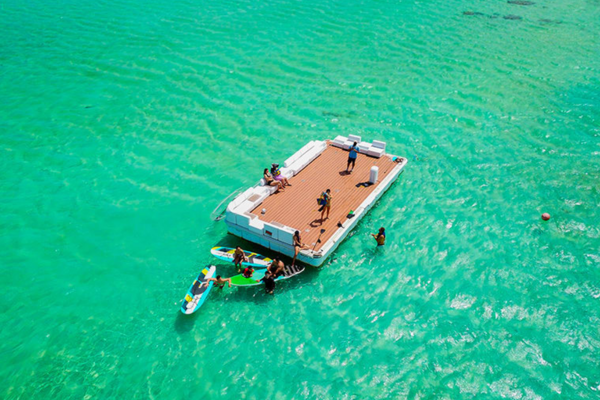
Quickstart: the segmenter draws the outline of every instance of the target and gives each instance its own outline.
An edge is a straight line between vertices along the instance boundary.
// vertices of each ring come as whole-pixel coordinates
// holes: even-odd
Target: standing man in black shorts
[[[347,163],[347,167],[346,172],[347,172],[351,173],[354,168],[357,157],[358,152],[360,151],[357,145],[357,142],[353,142],[355,143],[350,147],[349,152],[350,150],[349,155]],[[350,166],[351,164],[353,168],[349,170]]]

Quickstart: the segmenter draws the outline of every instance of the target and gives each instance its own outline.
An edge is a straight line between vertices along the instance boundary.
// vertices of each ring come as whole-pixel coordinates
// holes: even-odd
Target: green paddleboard
[[[251,278],[246,278],[241,274],[231,277],[231,281],[232,285],[239,286],[252,286],[261,285],[264,283],[256,281],[263,278],[267,269],[259,269],[261,270],[256,270]],[[305,267],[300,265],[295,265],[294,267],[286,266],[284,270],[284,275],[277,278],[275,281],[278,281],[291,278],[291,277],[299,274],[305,270]]]

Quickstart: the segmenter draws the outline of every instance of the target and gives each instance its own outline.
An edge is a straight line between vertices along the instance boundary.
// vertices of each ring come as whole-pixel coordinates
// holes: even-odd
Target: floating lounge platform
[[[286,160],[280,173],[288,179],[291,185],[276,193],[276,187],[266,186],[264,180],[240,194],[228,204],[225,214],[225,220],[230,233],[290,257],[294,256],[293,235],[296,230],[300,231],[302,241],[311,248],[300,251],[298,260],[314,266],[320,266],[397,178],[407,163],[407,159],[385,153],[386,143],[378,141],[362,142],[360,137],[351,135],[347,137],[338,136],[334,140],[312,141]],[[332,198],[329,218],[321,222],[316,199],[327,189],[331,189]],[[348,149],[356,141],[360,149],[354,170],[350,175],[345,172],[349,153]],[[368,182],[376,176],[374,183]],[[372,228],[374,233],[379,225]]]

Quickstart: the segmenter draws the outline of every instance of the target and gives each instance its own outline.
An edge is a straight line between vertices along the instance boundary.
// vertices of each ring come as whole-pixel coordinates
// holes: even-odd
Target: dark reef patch
[[[539,22],[543,24],[552,24],[557,25],[562,23],[563,22],[559,20],[545,19],[539,19]]]
[[[529,5],[533,5],[536,3],[528,0],[508,0],[507,2],[510,4],[527,6]]]

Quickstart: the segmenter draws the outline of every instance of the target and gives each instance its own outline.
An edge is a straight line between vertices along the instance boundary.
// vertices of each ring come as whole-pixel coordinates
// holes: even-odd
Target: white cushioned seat
[[[270,193],[272,194],[277,191],[277,187],[275,186],[269,186]]]
[[[285,167],[280,169],[281,175],[285,176],[284,177],[289,179],[295,175],[295,171],[291,168],[289,167]]]
[[[372,143],[372,147],[379,148],[385,150],[386,146],[386,142],[385,142],[374,140]]]
[[[379,158],[385,154],[386,143],[381,141],[374,140],[369,148],[366,153],[374,157],[375,157]]]
[[[324,151],[327,146],[325,142],[321,142],[319,145],[314,147],[293,163],[289,168],[294,171],[294,175],[298,174],[304,168],[311,162],[315,159]]]
[[[292,164],[303,155],[314,147],[319,142],[317,141],[310,141],[309,143],[304,146],[299,150],[287,159],[284,163],[284,167],[288,167]]]
[[[374,157],[379,158],[384,154],[385,154],[385,150],[380,148],[370,147],[367,151],[366,149],[366,154],[367,154]]]
[[[359,153],[366,154],[368,154],[368,152],[371,148],[372,147],[370,143],[366,142],[363,142],[358,145],[359,151]]]
[[[305,154],[305,155],[301,157],[292,164],[289,168],[294,171],[294,175],[298,174],[301,170],[307,166],[310,161],[310,154]]]
[[[346,148],[346,141],[348,140],[346,137],[342,136],[337,136],[331,143],[333,146],[341,148]]]
[[[239,221],[239,214],[243,214],[243,213],[252,211],[255,207],[255,203],[251,201],[245,200],[235,208],[235,213],[238,214],[238,224],[241,225]]]
[[[347,140],[352,142],[356,142],[360,143],[361,141],[361,136],[355,135],[349,135]]]
[[[261,186],[263,187],[259,187],[255,188],[255,193],[259,194],[262,198],[263,194],[265,196],[267,196],[271,194],[270,187],[268,186]]]

